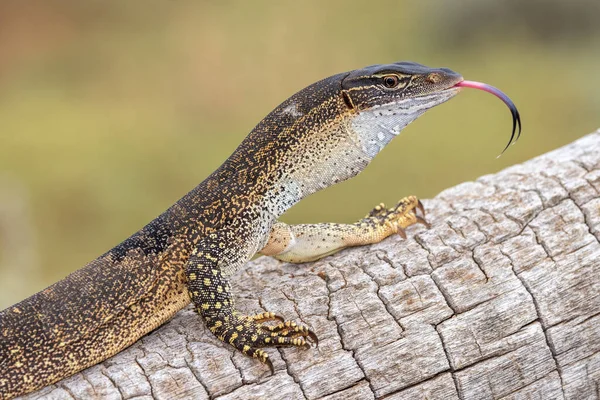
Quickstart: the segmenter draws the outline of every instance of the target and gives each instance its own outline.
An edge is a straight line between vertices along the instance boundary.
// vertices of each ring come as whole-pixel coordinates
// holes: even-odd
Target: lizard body
[[[4,400],[39,389],[104,360],[127,347],[171,318],[191,301],[210,329],[218,338],[271,366],[263,347],[278,346],[304,347],[317,338],[311,330],[268,312],[253,316],[245,316],[236,311],[227,278],[258,252],[292,262],[315,260],[345,247],[377,242],[417,222],[424,222],[415,214],[421,203],[413,197],[404,198],[394,209],[378,207],[356,224],[320,224],[291,226],[277,221],[278,217],[307,195],[356,175],[404,127],[428,109],[449,99],[458,93],[461,76],[447,69],[435,69],[407,62],[371,67],[332,76],[303,89],[284,102],[262,120],[220,168],[156,219],[119,245],[57,283],[0,313],[0,399]],[[262,322],[278,319],[282,322],[267,326]]]

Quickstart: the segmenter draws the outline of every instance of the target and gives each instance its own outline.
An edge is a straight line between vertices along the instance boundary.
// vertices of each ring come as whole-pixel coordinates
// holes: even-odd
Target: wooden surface
[[[448,189],[425,203],[432,228],[410,227],[406,242],[397,236],[372,246],[348,250],[311,264],[289,265],[264,257],[253,262],[232,281],[240,309],[248,313],[272,311],[311,325],[321,340],[318,348],[305,351],[295,349],[269,350],[276,372],[271,377],[268,368],[217,341],[188,306],[170,322],[120,354],[77,375],[27,397],[31,399],[249,399],[485,399],[599,399],[600,374],[600,131],[561,149],[495,174]]]

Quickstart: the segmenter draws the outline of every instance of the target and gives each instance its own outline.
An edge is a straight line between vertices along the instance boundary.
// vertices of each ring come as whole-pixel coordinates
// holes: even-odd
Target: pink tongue
[[[479,89],[490,93],[494,95],[503,101],[509,108],[511,112],[513,119],[513,128],[510,140],[509,142],[502,152],[503,153],[513,142],[517,125],[518,123],[519,130],[515,142],[519,139],[521,132],[521,125],[520,116],[518,111],[515,105],[509,97],[498,89],[490,85],[483,83],[472,81],[462,81],[455,85],[455,87],[462,87]]]

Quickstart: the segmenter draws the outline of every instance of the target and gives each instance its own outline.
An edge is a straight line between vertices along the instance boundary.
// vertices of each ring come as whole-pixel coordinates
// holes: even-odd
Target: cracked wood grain
[[[249,313],[271,310],[311,326],[320,338],[320,347],[304,351],[295,349],[269,350],[276,372],[271,377],[268,368],[235,352],[215,339],[189,307],[177,314],[173,320],[113,358],[25,398],[30,399],[314,399],[569,399],[598,398],[600,379],[600,131],[560,149],[498,173],[448,189],[425,203],[432,228],[411,227],[407,241],[394,237],[376,245],[348,250],[311,264],[291,265],[264,257],[254,261],[232,281],[241,311]]]

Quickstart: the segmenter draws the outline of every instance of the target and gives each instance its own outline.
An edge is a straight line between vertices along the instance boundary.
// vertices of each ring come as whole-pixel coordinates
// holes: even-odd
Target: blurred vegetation
[[[600,28],[600,1],[585,1],[409,1],[212,2],[204,1],[51,1],[3,0],[0,4],[0,190],[0,200],[19,196],[18,212],[29,236],[20,241],[19,255],[26,249],[30,256],[12,257],[15,219],[0,220],[0,308],[17,301],[65,276],[129,236],[200,182],[220,164],[263,116],[294,92],[326,76],[372,64],[406,60],[453,68],[469,79],[493,84],[509,94],[521,111],[524,131],[521,140],[499,159],[495,158],[510,136],[510,113],[498,99],[479,91],[467,90],[451,102],[435,109],[404,131],[361,176],[308,198],[283,217],[288,222],[353,221],[382,200],[389,203],[411,193],[427,199],[446,187],[494,172],[570,142],[600,126]]]

